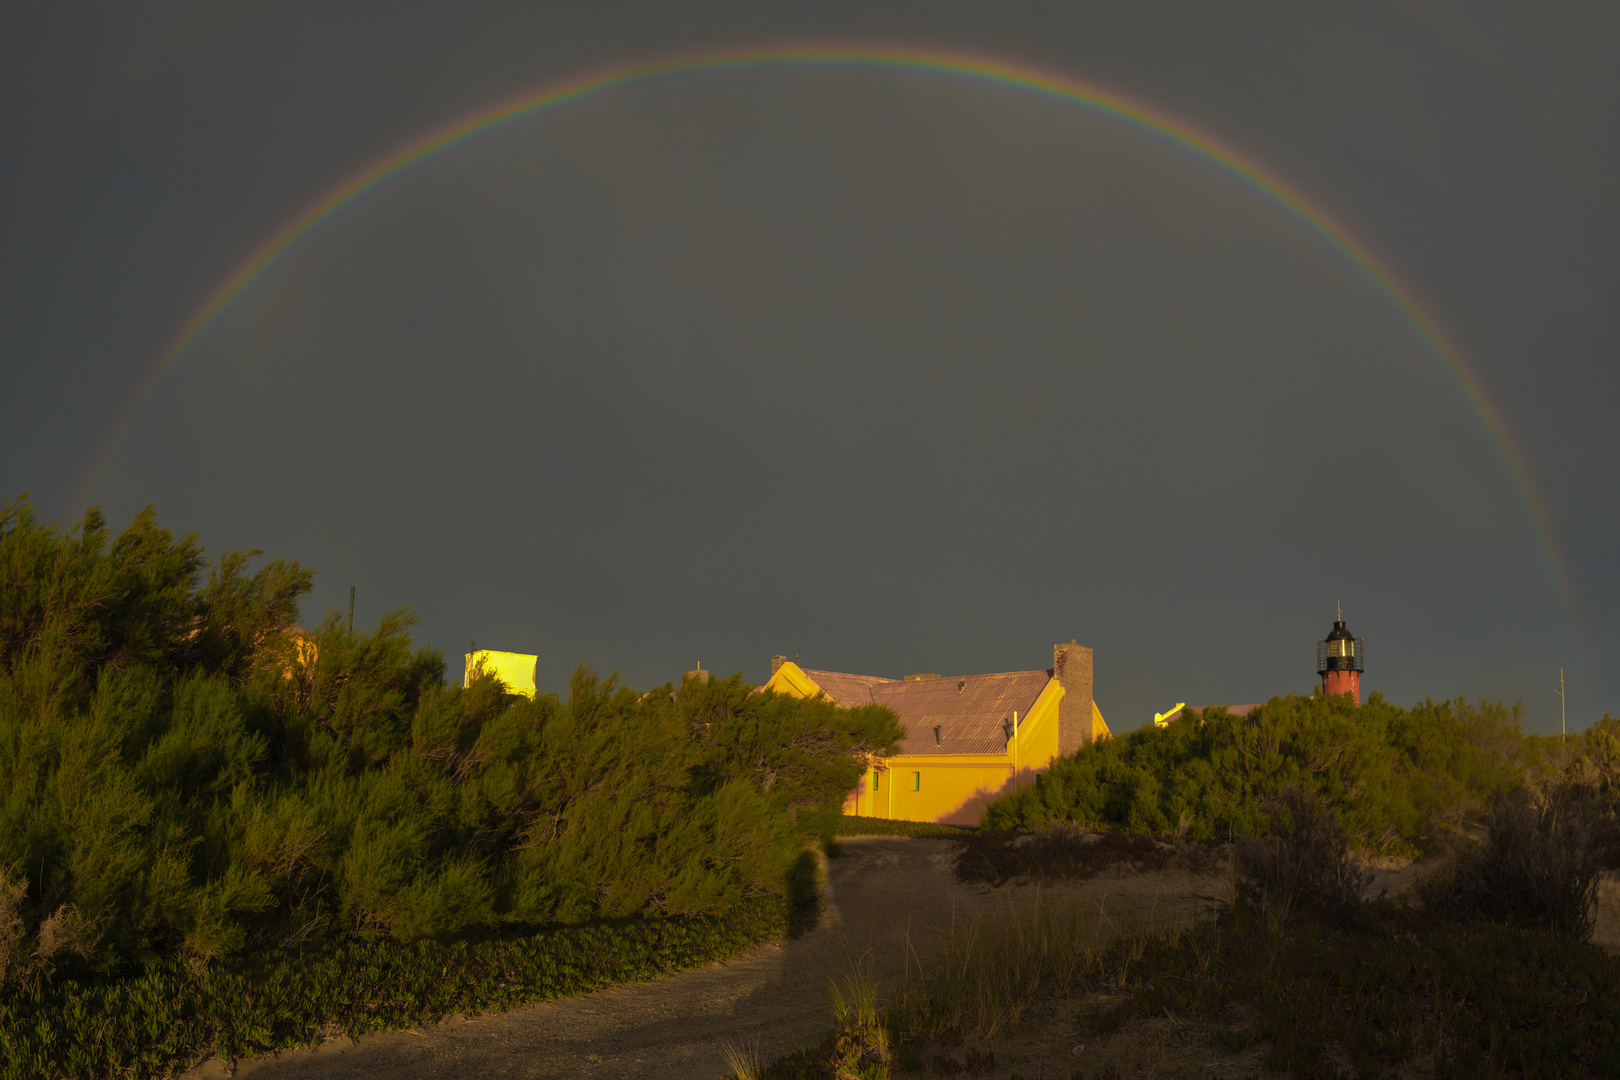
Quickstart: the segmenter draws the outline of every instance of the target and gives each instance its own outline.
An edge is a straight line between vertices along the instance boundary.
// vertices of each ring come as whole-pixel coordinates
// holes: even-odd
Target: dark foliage
[[[1432,1066],[1438,1078],[1620,1076],[1620,960],[1564,935],[1531,929],[1445,922],[1430,915],[1374,904],[1353,931],[1326,931],[1309,924],[1283,936],[1273,935],[1255,910],[1241,903],[1237,918],[1223,928],[1206,923],[1173,947],[1161,946],[1143,958],[1139,980],[1126,1000],[1080,1019],[1083,1026],[1100,1034],[1117,1030],[1134,1018],[1173,1015],[1224,1017],[1236,1006],[1251,1019],[1213,1034],[1216,1044],[1235,1051],[1267,1042],[1266,1067],[1300,1076],[1329,1078],[1343,1075],[1333,1054],[1342,1054],[1358,1076],[1380,1076],[1404,1066]]]
[[[1210,843],[1263,834],[1268,826],[1267,802],[1289,788],[1318,795],[1337,808],[1353,846],[1381,853],[1410,853],[1483,813],[1492,797],[1552,768],[1545,740],[1528,739],[1518,730],[1517,712],[1498,705],[1427,701],[1409,710],[1391,706],[1375,694],[1359,709],[1345,696],[1276,697],[1244,718],[1218,708],[1084,747],[1074,755],[1055,760],[1040,784],[1001,798],[985,810],[984,825],[991,828],[1033,828],[1066,821],[1096,831],[1117,830]]]
[[[1271,819],[1266,836],[1239,840],[1234,851],[1240,893],[1248,903],[1286,921],[1292,915],[1304,915],[1341,925],[1353,922],[1361,910],[1363,895],[1373,876],[1352,858],[1349,846],[1336,814],[1319,796],[1290,788],[1268,803]]]
[[[1176,853],[1176,848],[1144,837],[1118,832],[1095,834],[1075,828],[1053,827],[1030,833],[1018,833],[1002,830],[987,830],[967,838],[956,865],[956,875],[961,881],[998,884],[1013,879],[1036,880],[1074,879],[1090,877],[1109,866],[1125,862],[1146,870],[1163,868]]]
[[[1586,941],[1594,929],[1596,891],[1602,871],[1614,863],[1615,843],[1610,804],[1597,789],[1581,783],[1562,783],[1543,788],[1514,790],[1498,799],[1487,822],[1486,840],[1467,845],[1417,885],[1418,894],[1427,909],[1453,919],[1481,919],[1505,924],[1539,926]]]

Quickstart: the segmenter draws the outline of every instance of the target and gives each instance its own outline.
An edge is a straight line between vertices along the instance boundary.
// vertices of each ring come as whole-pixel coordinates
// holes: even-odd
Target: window
[[[920,791],[920,772],[911,772],[911,791]]]
[[[872,777],[872,782],[871,786],[873,791],[877,791],[879,788],[879,773],[873,770]]]

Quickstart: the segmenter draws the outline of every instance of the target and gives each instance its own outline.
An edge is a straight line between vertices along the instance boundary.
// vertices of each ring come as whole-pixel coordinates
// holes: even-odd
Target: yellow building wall
[[[894,755],[869,768],[860,785],[845,801],[844,813],[897,820],[940,822],[950,824],[977,824],[984,807],[1012,786],[1014,777],[1010,758],[1002,755]],[[1033,769],[1019,777],[1023,783],[1033,783]],[[873,775],[878,777],[877,791],[872,789]]]
[[[480,672],[495,675],[510,691],[532,699],[536,694],[535,677],[537,656],[490,650],[479,650],[464,655],[466,661],[463,687],[467,686]]]

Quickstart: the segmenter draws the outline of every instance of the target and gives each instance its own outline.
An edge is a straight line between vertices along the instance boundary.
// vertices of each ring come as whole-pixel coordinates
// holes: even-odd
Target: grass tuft
[[[733,1080],[761,1080],[765,1067],[761,1059],[759,1040],[755,1038],[738,1042],[727,1039],[722,1041],[720,1049],[721,1057],[731,1071]]]

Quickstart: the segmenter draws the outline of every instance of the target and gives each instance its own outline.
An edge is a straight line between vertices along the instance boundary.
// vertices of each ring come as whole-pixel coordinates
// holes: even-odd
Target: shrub
[[[1089,745],[1054,761],[1040,784],[1002,797],[985,809],[984,828],[1033,828],[1066,821],[1096,831],[1118,830],[1209,843],[1264,833],[1268,818],[1267,804],[1289,787],[1321,796],[1336,806],[1353,845],[1384,854],[1406,853],[1432,842],[1435,830],[1453,827],[1484,811],[1494,795],[1517,784],[1527,772],[1548,770],[1544,754],[1518,731],[1516,712],[1497,705],[1426,701],[1410,710],[1392,706],[1375,693],[1359,708],[1343,695],[1274,698],[1244,718],[1218,707],[1190,714],[1162,728],[1144,729]]]
[[[805,894],[804,845],[831,832],[845,793],[859,780],[867,756],[889,751],[902,733],[891,712],[754,692],[739,676],[636,692],[581,668],[564,696],[516,697],[490,677],[463,688],[445,684],[443,656],[411,642],[411,614],[393,611],[370,633],[351,632],[335,612],[311,633],[292,627],[312,574],[281,561],[248,572],[254,552],[228,552],[209,568],[193,537],[175,538],[147,510],[115,538],[95,511],[68,534],[36,523],[25,500],[0,508],[0,872],[0,978],[22,981],[127,972],[178,956],[200,967],[264,946],[308,946],[342,939],[416,941],[548,923],[656,915],[692,918],[753,897]]]
[[[1561,783],[1542,788],[1522,788],[1502,795],[1491,810],[1485,841],[1467,846],[1446,860],[1439,870],[1416,883],[1417,895],[1428,910],[1445,917],[1544,927],[1585,942],[1595,927],[1594,905],[1600,875],[1613,859],[1614,841],[1605,806],[1595,790],[1581,783]]]
[[[1272,818],[1268,836],[1239,840],[1234,850],[1239,894],[1248,903],[1285,922],[1293,914],[1304,914],[1342,926],[1355,922],[1371,875],[1352,859],[1347,839],[1332,808],[1316,795],[1292,787],[1267,804]]]

